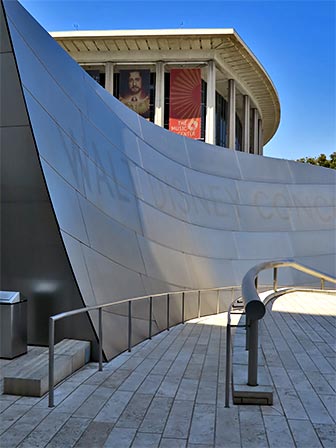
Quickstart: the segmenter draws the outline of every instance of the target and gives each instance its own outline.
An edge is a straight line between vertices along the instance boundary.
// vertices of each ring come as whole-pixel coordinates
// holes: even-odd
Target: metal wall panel
[[[28,125],[28,122],[23,100],[16,67],[14,57],[12,53],[0,53],[0,68],[1,90],[0,106],[1,108],[1,126],[7,126],[18,125],[23,126]]]
[[[235,240],[235,232],[222,230],[213,229],[206,227],[192,225],[188,225],[189,238],[191,241],[190,247],[188,247],[188,252],[193,254],[210,258],[219,258],[232,260],[233,259],[237,259],[238,255]]]
[[[4,16],[3,7],[1,3],[0,5],[0,53],[4,53],[11,52],[12,50],[9,38],[7,27]]]
[[[50,72],[47,71],[45,67],[35,55],[9,21],[11,36],[15,45],[15,54],[21,79],[23,85],[33,96],[58,123],[61,128],[80,146],[83,146],[83,130],[81,113],[77,106],[72,102],[70,97],[65,93]],[[32,121],[33,128],[38,124]]]
[[[6,1],[6,7],[7,15],[11,21],[11,34],[18,32],[24,38],[25,42],[43,65],[50,69],[50,71],[58,81],[63,90],[71,97],[76,98],[76,103],[81,106],[81,110],[85,111],[85,95],[83,95],[84,82],[78,82],[78,79],[84,80],[85,72],[79,66],[73,67],[73,60],[55,41],[43,28],[39,26],[35,19],[31,16],[15,1]],[[23,32],[29,28],[29,34]],[[71,70],[72,76],[68,75]],[[17,51],[17,47],[14,49]]]
[[[140,217],[138,211],[136,198],[126,190],[112,178],[105,173],[102,169],[88,159],[86,167],[86,173],[84,181],[85,184],[86,198],[109,216],[113,217],[115,220],[129,228],[141,233]]]
[[[231,204],[237,204],[239,201],[239,188],[241,183],[233,179],[206,174],[195,170],[186,169],[187,179],[190,193],[194,196],[215,201]]]
[[[201,142],[189,139],[186,140],[188,154],[190,161],[190,167],[195,170],[213,175],[217,175],[222,177],[226,177],[232,179],[240,179],[241,175],[236,152],[226,148],[218,147]]]
[[[296,257],[303,256],[307,253],[307,242],[309,237],[309,252],[310,256],[320,255],[325,254],[332,254],[334,249],[335,231],[334,229],[330,230],[321,230],[299,231],[293,232],[289,234],[289,238],[290,238],[294,253]]]
[[[275,232],[286,231],[292,231],[293,229],[292,220],[291,220],[294,208],[273,206],[245,206],[237,206],[237,210],[240,220],[240,230],[244,232],[267,232],[271,231]]]
[[[80,204],[88,236],[90,247],[101,254],[114,261],[136,272],[145,273],[145,267],[140,252],[135,232],[127,228],[102,212],[96,207],[84,198],[80,198]]]
[[[191,279],[189,273],[187,260],[187,256],[180,251],[173,250],[153,242],[140,236],[138,236],[139,243],[141,251],[146,267],[147,274],[152,277],[164,281],[178,285],[182,288],[185,287],[192,289],[196,279]]]
[[[268,158],[270,157],[255,157],[251,158],[249,154],[239,152],[237,155],[242,176],[242,179],[249,181],[265,182],[273,184],[274,183],[280,183],[289,184],[293,182],[292,174],[289,168],[287,160]]]
[[[87,246],[82,246],[86,264],[93,290],[98,304],[106,303],[132,297],[141,296],[146,294],[141,279],[140,274],[130,270],[110,260]]]
[[[96,83],[92,78],[87,75],[86,81],[89,88],[91,90],[91,94],[97,94],[115,115],[138,136],[142,137],[142,132],[139,121],[141,118],[138,114],[130,113],[130,109],[114,97],[106,90]]]
[[[192,203],[194,199],[193,197],[187,195],[180,190],[178,190],[170,186],[151,175],[140,169],[138,171],[138,174],[139,181],[141,185],[141,199],[149,204],[153,207],[165,213],[183,221],[189,221],[189,217],[190,203]]]
[[[335,185],[336,183],[336,171],[327,168],[294,162],[295,161],[288,161],[288,165],[293,179],[295,179],[295,183],[300,184],[313,185],[311,184],[322,185],[320,184]]]
[[[6,175],[2,191],[3,203],[10,200],[3,223],[14,228],[5,246],[17,254],[29,232],[40,231],[32,237],[33,244],[55,244],[54,252],[38,252],[43,262],[41,279],[36,278],[36,269],[26,269],[25,278],[20,278],[20,270],[29,263],[29,257],[11,263],[2,274],[14,290],[16,280],[21,285],[41,285],[45,279],[56,288],[45,303],[49,314],[54,310],[92,304],[179,289],[239,285],[245,272],[254,265],[270,258],[291,258],[331,274],[335,273],[335,171],[298,163],[237,152],[181,137],[148,122],[127,108],[89,77],[16,2],[5,0],[4,5],[9,17],[10,32],[35,142],[29,126],[21,127],[20,131],[1,129],[1,141],[5,143],[4,160],[15,180]],[[4,96],[9,112],[0,125],[28,125],[13,55],[1,53],[2,82],[9,80]],[[110,357],[127,348],[127,307],[123,306],[104,312],[104,351]],[[134,305],[134,341],[139,341],[148,334],[148,301]],[[291,284],[297,282],[310,285],[313,280],[284,268],[279,271],[279,283]],[[166,301],[157,299],[154,306],[155,332],[166,327]],[[186,319],[197,316],[197,295],[191,293],[186,300]],[[181,299],[177,297],[171,300],[171,322],[178,322],[181,311]],[[202,314],[214,312],[214,294],[206,294],[202,300]],[[20,216],[29,226],[25,231],[13,224],[15,216]],[[19,177],[25,167],[29,171],[29,188],[24,188],[26,180]],[[30,318],[32,327],[41,314],[33,306]],[[229,303],[231,292],[222,293],[221,310]],[[270,271],[260,274],[260,283],[272,282]],[[6,32],[2,51],[9,47]],[[16,197],[25,199],[24,205],[15,203]],[[91,316],[95,329],[98,318]],[[62,334],[71,329],[69,324]],[[67,281],[61,282],[61,273]]]
[[[219,287],[225,285],[233,285],[238,284],[238,279],[236,278],[236,274],[233,268],[231,260],[216,259],[212,258],[199,257],[188,255],[188,269],[190,273],[190,276],[193,282],[193,289]]]
[[[187,139],[185,138],[170,132],[157,126],[154,126],[143,118],[139,116],[139,122],[140,122],[143,140],[148,144],[157,150],[171,159],[185,166],[189,166],[189,159],[186,147]]]
[[[291,243],[288,232],[277,232],[236,232],[236,243],[238,250],[239,258],[244,259],[255,259],[256,255],[261,258],[267,260],[274,260],[278,259],[291,258],[294,256],[294,252]]]
[[[1,69],[0,83],[1,97],[0,132],[1,149],[0,154],[1,183],[0,194],[1,204],[0,223],[1,235],[0,253],[1,265],[1,290],[19,290],[27,300],[28,308],[28,344],[48,344],[48,317],[54,313],[84,306],[66,254],[44,180],[34,138],[29,122],[13,53],[8,39],[2,36],[7,44],[8,53],[1,55],[0,65]],[[87,316],[81,316],[70,323],[66,320],[57,325],[56,340],[66,337],[89,339],[95,342],[95,335]],[[1,4],[1,24],[5,23]]]
[[[239,192],[240,202],[243,205],[250,205],[257,208],[266,206],[271,207],[289,207],[293,206],[292,195],[289,193],[294,185],[292,185],[277,183],[254,182],[248,181],[240,181],[236,183]],[[265,188],[266,184],[268,188]]]
[[[149,239],[173,249],[189,253],[192,248],[192,243],[190,239],[190,234],[188,230],[188,226],[185,222],[164,213],[154,207],[149,205],[142,201],[139,201],[138,204],[141,217],[144,236]]]
[[[85,117],[83,117],[84,139],[84,151],[88,154],[89,158],[116,182],[126,189],[131,193],[136,194],[132,173],[132,169],[136,166],[121,149],[119,149],[109,140]]]
[[[78,193],[68,184],[61,177],[61,176],[42,160],[42,165],[51,199],[58,221],[60,228],[64,231],[86,244],[89,243],[88,235],[80,207]]]
[[[145,170],[169,185],[185,192],[189,192],[187,184],[184,167],[180,164],[163,155],[141,140],[139,140],[140,151],[141,153],[142,165]]]
[[[38,126],[34,126],[34,136],[40,150],[40,156],[68,183],[76,190],[84,194],[84,182],[83,177],[85,173],[83,160],[84,156],[83,152],[77,145],[48,114],[42,107],[30,94],[25,88],[24,90],[25,98],[32,123],[38,123]]]
[[[291,218],[293,225],[293,230],[330,230],[335,228],[336,216],[336,207],[325,207],[317,206],[313,207],[308,205],[304,206],[296,207],[291,210]]]

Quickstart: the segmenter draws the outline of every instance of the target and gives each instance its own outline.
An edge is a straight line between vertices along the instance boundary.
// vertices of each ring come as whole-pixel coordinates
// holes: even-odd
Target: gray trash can
[[[12,359],[20,355],[27,353],[27,300],[22,300],[19,292],[5,291],[0,291],[0,358]]]

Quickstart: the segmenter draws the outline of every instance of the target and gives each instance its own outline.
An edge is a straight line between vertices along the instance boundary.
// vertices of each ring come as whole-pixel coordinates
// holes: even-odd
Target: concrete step
[[[3,375],[4,379],[4,394],[42,397],[48,390],[48,348],[43,347],[39,352],[33,351],[24,356],[17,359],[4,369]],[[66,339],[55,345],[55,385],[57,384],[87,363],[90,359],[91,342]]]

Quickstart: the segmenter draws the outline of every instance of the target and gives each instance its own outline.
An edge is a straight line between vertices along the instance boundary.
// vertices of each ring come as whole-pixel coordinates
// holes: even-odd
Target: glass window
[[[103,87],[105,87],[105,73],[99,71],[101,70],[97,69],[91,70],[87,69],[89,70],[85,70],[95,81]]]
[[[227,122],[227,103],[223,97],[216,91],[216,145],[224,147],[226,146],[226,138],[227,128],[226,130]]]
[[[242,126],[241,121],[237,114],[236,115],[236,128],[235,145],[235,149],[238,151],[242,151]]]

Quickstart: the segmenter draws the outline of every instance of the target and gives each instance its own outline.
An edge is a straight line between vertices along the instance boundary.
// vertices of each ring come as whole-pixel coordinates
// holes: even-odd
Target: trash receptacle
[[[20,292],[6,291],[0,291],[0,358],[12,359],[27,352],[27,300],[21,299]]]

